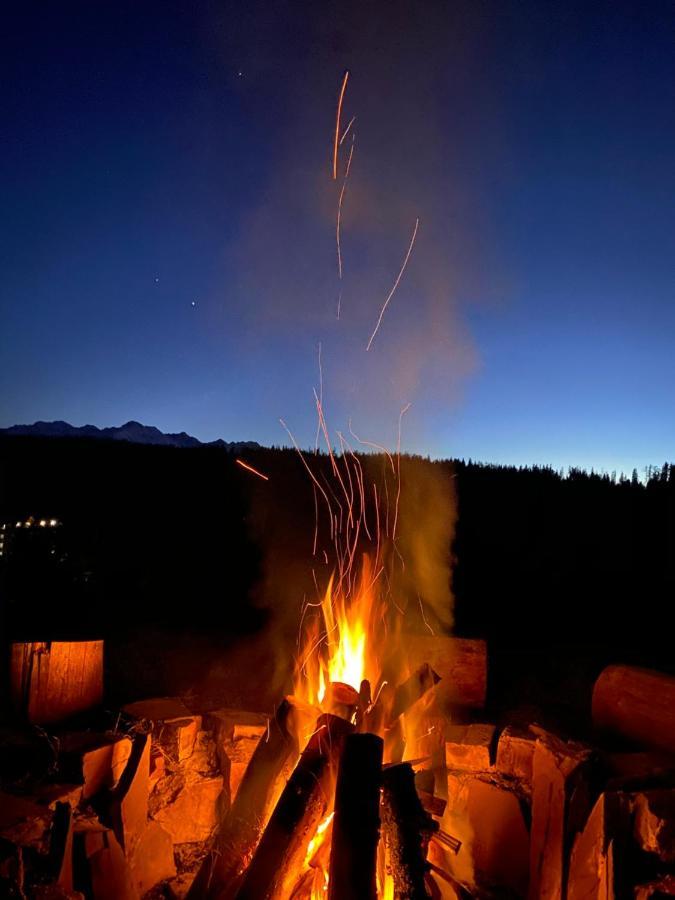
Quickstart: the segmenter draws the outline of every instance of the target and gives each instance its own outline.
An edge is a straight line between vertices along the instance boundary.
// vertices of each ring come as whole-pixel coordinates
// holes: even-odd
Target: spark
[[[331,523],[331,540],[334,536],[333,523],[333,517],[332,508],[328,496],[318,481],[307,463],[303,454],[299,447],[295,438],[282,418],[278,420],[289,436],[292,442],[294,447],[310,477],[322,495],[326,503],[328,509],[329,519]]]
[[[346,127],[339,142],[339,146],[343,143],[347,136],[352,126],[356,120],[356,116],[353,116]]]
[[[394,462],[390,452],[384,446],[371,441],[361,439],[352,429],[351,418],[349,418],[348,426],[350,433],[355,439],[359,443],[365,446],[369,446],[380,451],[382,453],[387,457],[391,465],[392,473],[395,474]]]
[[[343,201],[351,164],[354,148],[354,139],[352,142],[344,178],[338,201],[338,205],[336,225],[336,239],[338,267],[338,275],[340,280],[342,280],[342,262],[340,236],[341,220]]]
[[[419,224],[419,218],[417,218],[415,224],[410,244],[401,268],[392,288],[382,308],[374,330],[368,342],[366,349],[369,350],[380,326],[387,307],[392,297],[396,290],[405,270],[414,245]]]
[[[269,481],[269,477],[265,475],[259,471],[249,464],[238,458],[234,461],[240,466],[246,470],[249,471],[265,481]]]
[[[337,109],[336,118],[336,124],[334,142],[333,165],[333,180],[337,180],[337,170],[338,152],[340,137],[340,125],[342,106],[345,92],[349,75],[349,70],[345,70],[344,76],[340,92]]]
[[[323,402],[323,380],[322,357],[322,345],[320,341],[318,344],[318,360],[319,382],[319,406],[321,406]],[[321,426],[321,420],[319,415],[317,421],[317,427],[315,441],[315,456],[318,452],[318,448]]]
[[[426,618],[424,611],[422,600],[420,595],[418,593],[418,598],[422,619],[425,625],[431,634],[435,635],[433,628],[429,624]]]
[[[392,537],[395,547],[396,531],[401,490],[400,462],[401,460],[401,429],[403,416],[411,407],[410,401],[400,410],[398,429],[397,454],[397,491],[394,521],[392,533]]]

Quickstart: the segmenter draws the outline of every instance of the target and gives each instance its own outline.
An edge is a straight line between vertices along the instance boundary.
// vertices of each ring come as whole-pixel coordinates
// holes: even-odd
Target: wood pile
[[[529,900],[639,900],[675,895],[675,747],[670,746],[668,714],[662,703],[670,684],[668,676],[618,666],[600,674],[592,701],[598,741],[592,746],[533,725],[499,727],[477,718],[475,676],[467,676],[464,683],[475,685],[457,723],[447,713],[448,694],[433,667],[422,661],[400,685],[381,692],[380,705],[372,704],[368,687],[330,686],[330,712],[320,713],[289,696],[270,715],[224,708],[198,713],[178,697],[139,701],[124,708],[109,729],[32,731],[46,758],[43,770],[2,785],[0,800],[0,896],[138,900],[142,897],[171,900],[303,900],[310,897],[319,862],[327,874],[327,900],[377,900],[379,871],[385,859],[395,900],[519,897]],[[325,845],[310,849],[334,797],[334,814]],[[400,720],[414,710],[417,740],[409,744]],[[666,719],[662,733],[655,721],[647,728],[653,710]],[[26,745],[25,734],[15,736],[22,753]],[[298,881],[307,859],[315,860]],[[383,726],[384,740],[372,732]]]

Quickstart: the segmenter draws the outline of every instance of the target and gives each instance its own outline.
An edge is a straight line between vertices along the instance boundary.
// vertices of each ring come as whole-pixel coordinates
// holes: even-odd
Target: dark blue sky
[[[305,446],[313,442],[312,388],[318,384],[317,345],[321,341],[326,407],[331,424],[393,443],[400,407],[412,400],[403,435],[403,446],[434,455],[628,470],[675,457],[675,7],[670,3],[533,2],[265,3],[21,3],[5,14],[1,68],[3,100],[0,351],[3,379],[0,425],[60,418],[75,424],[117,425],[131,418],[200,437],[285,442],[277,417],[284,416]],[[343,208],[344,279],[338,284],[335,259],[336,186],[329,176],[336,94],[345,67],[351,70],[343,117],[356,115],[354,159]],[[396,275],[418,215],[420,228],[410,263],[369,354],[364,346]]]

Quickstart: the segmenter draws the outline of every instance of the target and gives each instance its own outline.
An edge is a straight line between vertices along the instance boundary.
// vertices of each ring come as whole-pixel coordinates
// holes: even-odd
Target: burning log
[[[438,825],[424,810],[415,789],[415,776],[411,764],[403,763],[385,768],[382,775],[383,785],[382,810],[383,830],[388,856],[388,867],[393,878],[395,900],[420,900],[429,897],[425,886],[425,874],[427,870],[426,849],[431,835],[438,829]]]
[[[322,706],[332,714],[351,721],[360,703],[360,694],[352,686],[339,682],[331,682],[328,685]]]
[[[593,722],[598,729],[615,733],[647,747],[675,751],[675,677],[651,670],[621,665],[614,665],[606,668],[597,679],[593,691],[592,710]]]
[[[369,733],[348,735],[345,739],[337,780],[330,863],[329,900],[376,900],[376,865],[380,826],[379,809],[383,740],[377,736]]]
[[[292,708],[291,702],[286,698],[280,705],[266,735],[259,742],[239,786],[236,796],[217,833],[212,851],[205,859],[188,895],[188,900],[201,900],[208,897],[217,900],[233,896],[234,890],[232,886],[247,864],[256,848],[275,786],[289,760],[298,751],[288,726]]]
[[[438,673],[443,682],[437,691],[437,700],[441,708],[457,706],[472,708],[482,708],[485,704],[487,681],[487,649],[485,641],[455,638],[442,635],[405,635],[404,642],[408,657],[409,667],[414,668],[426,662]]]
[[[304,750],[294,771],[288,781],[267,826],[237,894],[237,900],[266,900],[278,892],[284,897],[288,894],[299,874],[302,863],[307,853],[310,841],[326,812],[326,797],[332,768],[336,765],[344,738],[353,730],[353,726],[343,718],[323,713],[317,720],[316,728]]]
[[[15,709],[33,723],[46,724],[58,722],[99,705],[103,696],[103,640],[88,641],[54,641],[14,643],[11,649],[11,694]]]

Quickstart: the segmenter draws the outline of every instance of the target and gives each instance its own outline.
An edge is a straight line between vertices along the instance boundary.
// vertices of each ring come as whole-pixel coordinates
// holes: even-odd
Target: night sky
[[[675,5],[661,2],[339,2],[17,2],[3,11],[2,71],[0,354],[2,373],[0,426],[54,419],[108,426],[132,419],[201,438],[287,443],[281,415],[304,447],[314,443],[313,388],[319,387],[318,344],[321,348],[325,407],[330,427],[376,440],[395,444],[400,408],[413,402],[403,424],[403,447],[426,454],[522,464],[533,462],[625,470],[674,459],[675,436]],[[335,214],[341,181],[330,176],[337,95],[345,68],[350,70],[342,122],[358,117],[341,147],[340,176],[354,135],[354,155],[342,205],[343,281],[336,265]],[[400,267],[418,216],[420,229],[406,270],[369,352],[365,345]]]

